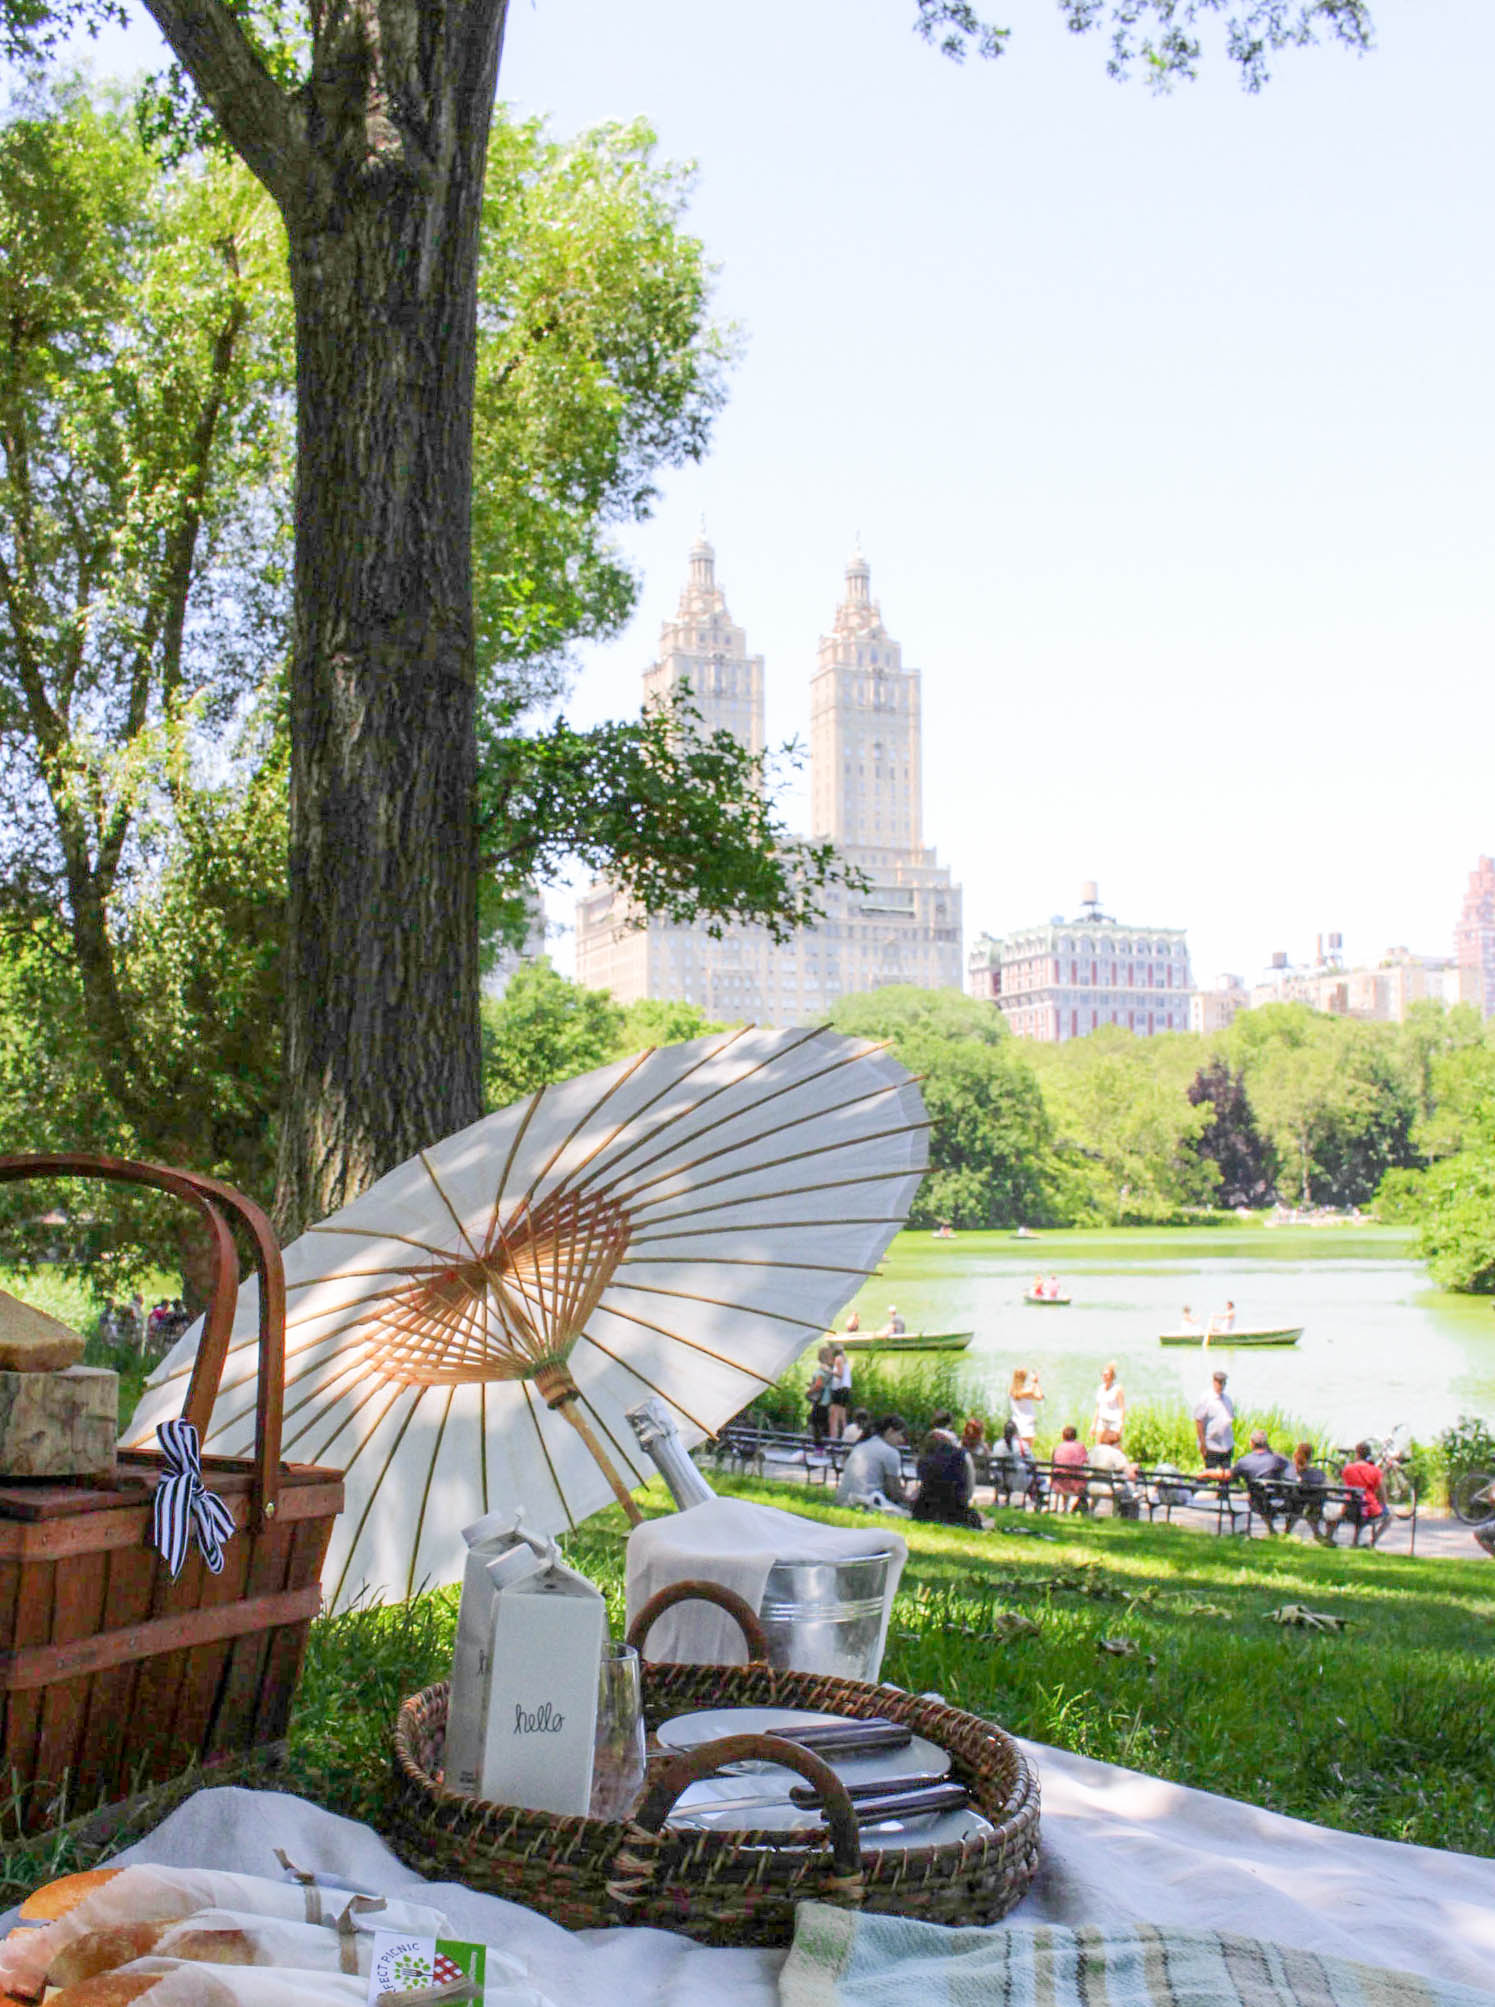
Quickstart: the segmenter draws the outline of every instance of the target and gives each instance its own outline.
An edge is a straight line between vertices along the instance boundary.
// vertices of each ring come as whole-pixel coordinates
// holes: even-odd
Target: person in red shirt
[[[1390,1514],[1386,1503],[1383,1474],[1372,1460],[1372,1449],[1368,1440],[1356,1444],[1355,1460],[1344,1467],[1340,1481],[1359,1494],[1357,1513],[1353,1504],[1350,1511],[1354,1516],[1354,1545],[1359,1546],[1362,1529],[1369,1529],[1371,1544],[1375,1546],[1390,1524]]]

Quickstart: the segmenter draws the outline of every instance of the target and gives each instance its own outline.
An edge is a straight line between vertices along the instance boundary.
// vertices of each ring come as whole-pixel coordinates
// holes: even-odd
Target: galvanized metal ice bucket
[[[769,1573],[759,1613],[769,1644],[772,1665],[872,1683],[879,1680],[882,1636],[891,1552],[880,1552],[836,1561],[777,1561]]]

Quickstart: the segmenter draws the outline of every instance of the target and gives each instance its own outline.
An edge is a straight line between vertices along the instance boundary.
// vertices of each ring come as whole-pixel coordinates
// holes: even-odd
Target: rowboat
[[[833,1342],[846,1352],[939,1351],[958,1351],[966,1349],[975,1335],[971,1331],[921,1334],[904,1333],[895,1335],[857,1334],[838,1337]]]
[[[1209,1349],[1230,1349],[1255,1346],[1285,1347],[1295,1345],[1301,1337],[1305,1327],[1284,1327],[1280,1328],[1243,1329],[1208,1335]],[[1204,1332],[1173,1332],[1160,1334],[1159,1342],[1164,1345],[1203,1347],[1207,1339]]]
[[[1036,1295],[1030,1291],[1024,1293],[1023,1301],[1027,1304],[1040,1307],[1068,1306],[1073,1299],[1068,1295],[1053,1296],[1047,1295]]]

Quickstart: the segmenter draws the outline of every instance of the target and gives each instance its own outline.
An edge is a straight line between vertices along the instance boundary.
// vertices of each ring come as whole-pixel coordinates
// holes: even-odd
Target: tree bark
[[[392,1165],[480,1115],[474,638],[469,534],[478,244],[485,167],[506,0],[321,0],[311,7],[311,77],[294,99],[279,93],[220,0],[146,0],[233,145],[278,201],[287,226],[297,324],[298,448],[285,1066],[276,1202],[277,1227],[286,1237],[352,1198]]]

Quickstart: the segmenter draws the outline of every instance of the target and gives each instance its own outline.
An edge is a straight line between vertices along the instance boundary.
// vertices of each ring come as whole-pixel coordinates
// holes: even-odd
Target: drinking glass
[[[645,1735],[639,1653],[635,1647],[611,1641],[604,1646],[599,1671],[599,1689],[593,1779],[589,1809],[591,1817],[614,1821],[628,1816],[642,1791],[646,1768]]]

